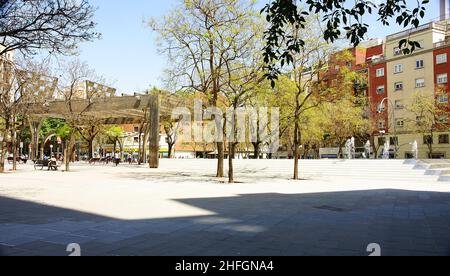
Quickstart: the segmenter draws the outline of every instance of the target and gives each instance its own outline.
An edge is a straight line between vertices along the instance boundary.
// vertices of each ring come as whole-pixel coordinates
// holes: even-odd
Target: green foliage
[[[301,38],[293,36],[285,30],[285,26],[290,24],[299,29],[307,29],[307,17],[312,14],[321,14],[324,25],[323,38],[331,44],[344,35],[355,47],[365,39],[370,26],[364,23],[364,18],[377,12],[378,20],[385,26],[389,25],[391,19],[395,18],[395,23],[404,28],[410,26],[416,29],[420,24],[420,20],[424,18],[426,10],[425,6],[430,0],[418,0],[415,7],[411,9],[412,1],[402,0],[385,0],[378,5],[369,0],[361,0],[357,1],[341,0],[272,0],[261,12],[266,14],[266,19],[269,24],[269,28],[265,33],[266,44],[263,51],[264,60],[267,65],[267,78],[272,81],[272,87],[280,72],[280,66],[294,62],[293,53],[298,53],[305,45],[305,41]],[[409,54],[419,46],[417,42],[407,39],[400,41],[400,47],[405,54]],[[299,9],[301,3],[306,9]]]
[[[62,139],[65,140],[69,139],[72,133],[73,133],[73,130],[69,125],[65,124],[61,124],[55,131],[56,135]]]
[[[51,133],[56,133],[61,132],[59,133],[63,133],[65,132],[61,129],[66,129],[67,125],[63,119],[55,118],[49,118],[43,121],[40,134],[41,138],[42,138],[46,136]],[[66,136],[57,134],[57,136],[66,138]]]
[[[5,129],[5,122],[3,118],[0,118],[0,130],[2,133]]]
[[[115,141],[117,140],[123,136],[124,132],[123,128],[119,126],[110,126],[105,130],[105,134],[111,141]]]
[[[450,126],[449,123],[449,117],[450,113],[446,104],[439,104],[433,96],[420,93],[416,93],[413,95],[412,104],[406,108],[414,115],[415,119],[408,122],[408,127],[412,129],[410,130],[417,131],[422,134],[431,134],[435,131],[446,129]]]

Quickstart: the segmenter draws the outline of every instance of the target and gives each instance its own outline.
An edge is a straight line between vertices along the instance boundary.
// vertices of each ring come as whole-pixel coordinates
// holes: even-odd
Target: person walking
[[[120,164],[120,157],[118,153],[115,153],[114,155],[114,159],[116,167]]]
[[[365,145],[365,157],[366,159],[370,159],[371,157],[371,144],[369,140],[368,140]]]

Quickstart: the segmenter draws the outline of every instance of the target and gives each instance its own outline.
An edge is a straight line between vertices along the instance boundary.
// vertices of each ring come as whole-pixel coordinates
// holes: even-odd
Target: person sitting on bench
[[[57,161],[55,157],[56,156],[52,156],[49,161],[48,168],[48,170],[54,170],[54,171],[58,170]]]

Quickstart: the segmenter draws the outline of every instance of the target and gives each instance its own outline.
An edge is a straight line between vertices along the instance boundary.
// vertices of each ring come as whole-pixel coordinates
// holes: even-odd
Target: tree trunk
[[[298,119],[297,117],[295,121],[294,136],[294,175],[293,179],[295,180],[299,180],[299,126]]]
[[[91,158],[89,159],[94,158],[93,153],[93,142],[94,138],[91,137],[88,142],[89,152],[89,158]]]
[[[31,137],[31,146],[29,156],[30,154],[29,158],[32,160],[37,160],[39,157],[39,135],[42,124],[42,121],[36,122],[30,121],[29,123],[30,127]]]
[[[160,127],[160,104],[159,95],[153,95],[150,101],[149,116],[149,149],[150,153],[149,160],[149,168],[155,169],[159,168],[159,157]]]
[[[260,159],[260,143],[258,142],[252,142],[252,144],[254,148],[254,159]]]
[[[429,145],[429,158],[432,159],[434,151],[433,153],[433,139],[434,133],[432,130],[430,133],[431,138],[432,137],[430,142]]]
[[[3,140],[4,141],[0,142],[0,173],[4,173],[5,171],[5,158],[7,150],[6,141],[6,132],[7,134],[6,130],[3,134],[2,132]]]
[[[122,142],[119,140],[118,141],[120,153],[120,157],[122,161],[124,158],[124,150]]]
[[[216,177],[224,177],[224,143],[222,142],[217,142],[217,149],[218,153],[217,157],[218,161],[217,166],[217,172]]]
[[[17,170],[17,157],[18,153],[17,144],[17,135],[15,131],[15,129],[12,134],[12,144],[13,161],[13,166],[12,170],[15,171]]]
[[[174,144],[172,143],[168,143],[168,159],[171,159],[172,157],[172,152]]]
[[[229,145],[229,150],[228,163],[229,167],[228,172],[229,183],[231,184],[235,182],[234,177],[234,172],[233,161],[235,154],[235,144],[234,142],[230,142]]]
[[[74,145],[75,136],[74,133],[73,134],[71,130],[71,133],[69,134],[69,138],[67,143],[66,144],[64,160],[65,167],[65,171],[68,172],[70,171],[70,162],[72,158]]]
[[[429,159],[432,159],[433,153],[433,145],[430,143],[428,143],[429,155]]]

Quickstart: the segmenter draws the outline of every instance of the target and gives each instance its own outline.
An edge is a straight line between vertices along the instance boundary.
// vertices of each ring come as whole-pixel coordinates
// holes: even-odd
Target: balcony
[[[433,23],[429,23],[419,26],[418,28],[414,28],[390,35],[386,37],[386,41],[391,41],[407,37],[413,34],[432,29],[438,30],[446,32],[447,30],[447,25],[445,24],[439,23],[435,23],[431,22]]]
[[[438,48],[446,46],[450,46],[450,39],[447,39],[447,40],[435,43],[434,44],[434,48]]]

